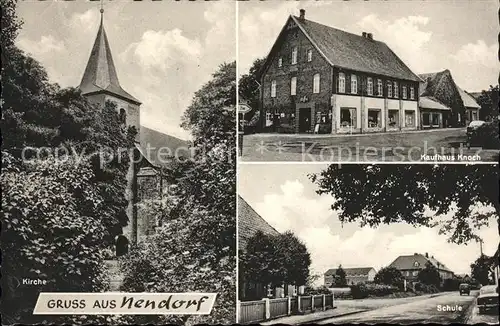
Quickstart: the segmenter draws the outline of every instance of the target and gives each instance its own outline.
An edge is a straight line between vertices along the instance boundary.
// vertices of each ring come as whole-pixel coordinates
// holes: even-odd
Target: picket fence
[[[239,301],[238,318],[238,323],[242,324],[249,323],[255,323],[276,318],[292,315],[305,314],[303,313],[318,311],[322,311],[333,308],[334,302],[334,294],[324,295],[301,296],[273,299],[266,298],[256,301]]]

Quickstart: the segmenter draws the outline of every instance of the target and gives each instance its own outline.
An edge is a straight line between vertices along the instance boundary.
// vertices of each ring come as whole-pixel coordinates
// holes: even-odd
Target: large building
[[[370,33],[353,34],[305,19],[305,10],[301,10],[299,17],[291,15],[278,36],[260,72],[261,88],[261,122],[263,130],[280,132],[301,133],[309,132],[328,133],[364,133],[397,130],[416,130],[420,124],[418,110],[419,85],[421,81],[389,47]]]
[[[417,281],[419,272],[426,267],[426,264],[429,263],[433,265],[438,271],[442,281],[453,278],[454,274],[451,270],[435,258],[427,253],[423,254],[417,253],[412,254],[414,255],[404,255],[400,256],[393,261],[388,267],[392,267],[397,269],[401,272],[403,276],[408,282],[412,283]]]
[[[136,243],[147,236],[157,225],[158,221],[149,219],[139,211],[138,202],[149,197],[161,200],[164,184],[169,178],[164,175],[162,170],[168,169],[169,163],[177,157],[185,157],[190,155],[187,142],[172,136],[141,126],[140,121],[140,108],[141,102],[122,88],[119,81],[110,46],[104,27],[103,18],[103,9],[101,9],[101,19],[96,38],[89,57],[81,82],[78,87],[82,94],[92,103],[101,108],[109,101],[115,104],[124,131],[133,126],[138,131],[135,141],[134,156],[143,158],[138,162],[129,165],[128,184],[125,195],[129,203],[127,214],[130,222],[123,229],[123,234],[118,236],[117,243],[121,247],[128,247],[128,243]],[[117,252],[123,254],[127,250],[117,248]]]
[[[355,285],[361,283],[373,282],[376,274],[376,270],[372,267],[361,267],[359,268],[342,268],[346,275],[346,281],[347,285]],[[327,287],[332,287],[335,285],[335,281],[337,269],[329,269],[324,275],[324,285]]]
[[[419,90],[420,97],[419,100],[419,106],[421,118],[421,126],[423,129],[430,128],[456,127],[468,125],[469,121],[479,120],[479,114],[480,106],[472,96],[466,92],[456,84],[449,70],[445,70],[440,72],[423,74],[419,75],[422,80]]]

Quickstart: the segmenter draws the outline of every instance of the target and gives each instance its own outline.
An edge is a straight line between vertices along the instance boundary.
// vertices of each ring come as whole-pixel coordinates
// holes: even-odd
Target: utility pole
[[[484,256],[483,255],[483,240],[481,239],[479,240],[480,246],[480,257]]]

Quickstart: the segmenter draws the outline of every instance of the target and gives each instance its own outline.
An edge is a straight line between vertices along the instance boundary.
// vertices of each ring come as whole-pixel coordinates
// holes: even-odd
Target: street
[[[499,150],[485,150],[477,148],[468,149],[465,145],[466,139],[466,130],[462,128],[428,130],[390,133],[340,135],[286,134],[256,134],[244,135],[241,161],[344,161],[353,162],[376,161],[408,161],[427,162],[444,161],[460,162],[497,161]],[[436,154],[440,155],[440,158],[431,157]],[[422,155],[430,155],[424,159]]]
[[[449,324],[447,323],[462,323],[468,320],[477,292],[473,291],[470,296],[460,296],[459,291],[445,293],[434,297],[412,298],[414,300],[402,299],[394,299],[386,300],[382,299],[377,308],[374,302],[371,305],[372,310],[342,317],[332,318],[323,320],[315,323],[322,324],[366,323],[370,324],[377,323],[402,324],[429,323]],[[352,300],[358,301],[357,305],[361,305],[363,301],[370,301],[368,300]],[[338,301],[337,305],[340,306],[344,303]],[[365,303],[368,309],[370,307]],[[376,299],[371,301],[378,301]]]

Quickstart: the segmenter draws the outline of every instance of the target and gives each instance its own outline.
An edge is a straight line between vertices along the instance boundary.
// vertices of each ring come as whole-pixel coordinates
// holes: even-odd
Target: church
[[[115,103],[124,130],[129,127],[134,126],[138,133],[135,140],[134,157],[140,157],[136,163],[130,162],[128,171],[126,195],[128,202],[127,215],[129,219],[128,225],[123,228],[123,234],[118,236],[116,240],[116,251],[117,257],[127,252],[129,244],[135,244],[143,240],[154,231],[159,222],[141,213],[138,203],[145,200],[163,200],[163,190],[169,178],[162,171],[168,170],[169,162],[179,157],[186,158],[190,155],[188,142],[158,131],[141,126],[140,121],[140,115],[141,101],[123,89],[119,82],[118,76],[108,39],[104,28],[103,17],[104,11],[101,7],[100,26],[78,89],[91,103],[104,107],[105,103],[109,101]],[[173,153],[165,158],[165,153]]]

